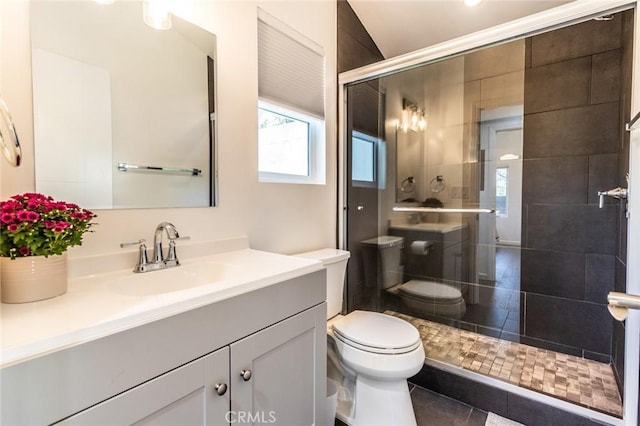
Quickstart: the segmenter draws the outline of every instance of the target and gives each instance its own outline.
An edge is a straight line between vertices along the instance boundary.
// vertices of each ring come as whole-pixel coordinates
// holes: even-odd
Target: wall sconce
[[[422,131],[426,129],[427,125],[424,109],[419,108],[417,104],[410,101],[403,97],[403,108],[401,118],[398,123],[397,127],[405,133],[406,133],[410,130],[415,131]]]
[[[143,21],[149,26],[155,29],[162,30],[169,30],[172,26],[172,20],[171,15],[168,10],[168,0],[143,0]]]

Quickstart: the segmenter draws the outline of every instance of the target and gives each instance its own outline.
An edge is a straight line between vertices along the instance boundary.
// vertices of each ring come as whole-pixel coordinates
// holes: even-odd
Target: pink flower
[[[30,254],[30,250],[29,247],[24,246],[19,249],[19,253],[23,256],[28,256]]]
[[[29,214],[30,212],[26,210],[21,210],[17,212],[17,219],[24,222],[29,221]]]
[[[0,214],[0,221],[3,223],[7,224],[13,222],[15,215],[14,213],[6,213],[4,212]]]
[[[16,232],[19,228],[17,224],[9,224],[7,228],[9,232]]]
[[[45,221],[44,224],[46,229],[51,229],[55,227],[55,222],[49,221]]]
[[[41,215],[36,212],[30,211],[28,213],[28,220],[33,222],[37,222]]]

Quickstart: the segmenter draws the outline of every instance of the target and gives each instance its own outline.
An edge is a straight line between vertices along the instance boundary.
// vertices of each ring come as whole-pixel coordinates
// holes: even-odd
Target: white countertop
[[[276,254],[245,248],[183,260],[180,267],[134,275],[131,268],[69,278],[67,294],[43,301],[23,304],[0,304],[0,344],[0,368],[55,351],[96,339],[167,317],[323,269],[322,263],[314,260]],[[122,286],[121,279],[135,279],[144,275],[144,280],[186,277],[185,272],[203,265],[222,265],[232,272],[212,283],[205,283],[182,290],[144,295],[145,291],[131,290]],[[172,271],[181,269],[181,275]]]

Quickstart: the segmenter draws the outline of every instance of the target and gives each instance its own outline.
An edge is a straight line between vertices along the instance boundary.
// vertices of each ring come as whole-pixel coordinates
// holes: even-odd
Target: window
[[[508,209],[508,181],[509,171],[508,167],[496,167],[496,215],[501,216],[507,217]]]
[[[355,131],[352,135],[351,164],[352,169],[351,172],[353,186],[366,187],[378,187],[384,190],[384,180],[386,157],[385,146],[384,142],[374,137]]]
[[[259,181],[267,182],[324,183],[324,164],[323,159],[319,157],[319,152],[324,152],[324,144],[318,141],[323,140],[324,128],[322,120],[279,106],[260,101],[258,111],[258,159]]]
[[[258,160],[259,182],[271,182],[325,184],[324,66],[324,55],[321,47],[260,9],[258,24],[258,83],[260,100],[258,106]]]

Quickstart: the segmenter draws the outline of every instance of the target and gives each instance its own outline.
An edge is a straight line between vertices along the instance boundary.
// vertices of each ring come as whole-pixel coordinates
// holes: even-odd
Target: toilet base
[[[354,401],[338,401],[337,418],[351,426],[385,426],[392,425],[415,426],[416,422],[407,382],[405,379],[396,381],[383,381],[373,380],[359,375],[355,383],[342,382],[347,391],[341,394],[346,395],[355,395]]]

